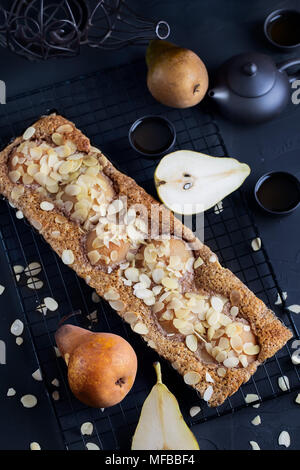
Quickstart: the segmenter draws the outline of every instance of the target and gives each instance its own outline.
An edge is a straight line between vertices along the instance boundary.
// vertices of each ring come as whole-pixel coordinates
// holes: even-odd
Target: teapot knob
[[[243,65],[242,69],[245,75],[252,76],[256,74],[257,70],[257,65],[254,63],[250,62]]]

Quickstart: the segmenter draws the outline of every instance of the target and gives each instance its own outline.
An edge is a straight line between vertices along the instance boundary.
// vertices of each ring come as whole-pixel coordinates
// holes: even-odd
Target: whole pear
[[[208,75],[206,67],[198,55],[188,49],[180,47],[167,41],[159,40],[152,40],[149,44],[146,54],[146,62],[148,67],[147,82],[148,89],[155,99],[164,105],[176,108],[186,108],[194,106],[200,102],[206,94],[208,87]]]
[[[63,325],[56,333],[55,337],[58,347],[68,366],[68,383],[75,397],[90,407],[105,408],[119,403],[127,394],[130,390],[134,382],[137,370],[137,357],[131,345],[121,336],[109,333],[97,333],[72,325]]]

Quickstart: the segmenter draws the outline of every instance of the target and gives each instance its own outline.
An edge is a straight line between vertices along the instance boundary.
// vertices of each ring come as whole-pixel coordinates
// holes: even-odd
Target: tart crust
[[[223,403],[226,398],[236,392],[243,383],[247,382],[260,364],[273,355],[291,338],[292,334],[263,302],[259,299],[230,271],[222,267],[213,252],[198,240],[190,230],[182,225],[167,209],[148,194],[131,178],[118,171],[102,153],[98,153],[103,173],[110,178],[119,196],[127,196],[128,206],[132,204],[143,204],[151,215],[151,208],[155,207],[168,217],[172,235],[193,243],[195,257],[200,256],[204,262],[195,271],[195,285],[229,298],[234,291],[236,299],[235,303],[239,308],[239,315],[248,321],[260,347],[260,352],[256,360],[244,368],[227,368],[225,377],[220,377],[217,372],[218,365],[205,363],[186,347],[185,343],[177,338],[167,337],[159,327],[149,307],[141,300],[134,296],[132,288],[121,281],[118,268],[109,273],[96,266],[92,266],[85,253],[84,240],[86,234],[79,225],[69,219],[56,207],[52,210],[47,211],[40,209],[41,197],[32,187],[13,183],[8,176],[8,160],[12,151],[24,140],[22,136],[17,138],[0,153],[0,192],[17,208],[22,211],[24,215],[43,236],[60,258],[65,250],[71,250],[74,255],[74,261],[71,266],[79,276],[83,278],[102,298],[112,287],[116,290],[124,308],[117,313],[126,320],[134,316],[127,313],[132,312],[137,316],[139,327],[132,327],[141,333],[145,341],[170,363],[183,376],[189,372],[197,372],[199,381],[193,387],[203,396],[208,387],[213,387],[213,392],[208,402],[210,406],[217,406]],[[71,123],[61,116],[52,114],[38,120],[33,126],[35,130],[34,139],[51,142],[51,136],[59,126]],[[68,139],[75,142],[79,151],[89,152],[90,140],[74,127],[73,132],[68,134]],[[21,196],[13,189],[24,186],[24,191]],[[160,222],[159,232],[163,232],[169,228]],[[64,219],[64,223],[57,223],[55,219],[58,215]],[[207,382],[207,372],[213,381]]]

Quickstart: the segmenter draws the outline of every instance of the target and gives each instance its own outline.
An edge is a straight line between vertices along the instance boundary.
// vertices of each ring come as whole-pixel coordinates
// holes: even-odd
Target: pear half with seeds
[[[199,446],[195,437],[186,424],[180,411],[178,403],[175,397],[162,382],[160,362],[156,362],[154,365],[157,377],[157,382],[146,399],[143,405],[140,417],[132,442],[131,450],[199,450]]]
[[[250,173],[250,167],[246,164],[240,162],[234,158],[220,157],[215,157],[189,150],[180,150],[169,154],[162,158],[155,171],[154,178],[158,195],[161,201],[172,211],[179,214],[190,215],[203,212],[214,206],[228,195],[240,187],[246,178]]]

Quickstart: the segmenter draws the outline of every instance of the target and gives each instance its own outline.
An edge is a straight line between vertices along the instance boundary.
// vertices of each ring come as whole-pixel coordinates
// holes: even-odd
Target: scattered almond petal
[[[252,448],[252,450],[260,450],[260,448],[257,442],[253,441],[249,441],[250,444]]]
[[[6,363],[6,345],[4,341],[2,340],[0,340],[0,364],[5,365]]]
[[[198,406],[193,406],[192,408],[191,406],[190,412],[190,416],[193,417],[197,415],[197,414],[201,412],[201,408]]]
[[[283,376],[278,378],[278,385],[279,387],[282,391],[286,391],[290,389],[289,380],[287,376]]]
[[[290,440],[290,436],[288,432],[286,431],[282,431],[279,436],[278,439],[278,444],[286,447],[287,448],[289,447],[291,442]]]
[[[58,304],[55,299],[54,299],[50,297],[45,297],[44,299],[44,303],[48,310],[53,311],[57,310],[58,306]]]
[[[223,208],[223,202],[221,201],[215,205],[214,208],[214,213],[217,215],[221,213],[224,209]]]
[[[17,219],[21,219],[24,218],[24,215],[22,211],[20,210],[19,209],[16,213],[16,217]]]
[[[256,426],[261,424],[261,420],[260,415],[258,415],[250,422],[255,426]]]
[[[37,381],[41,381],[43,380],[40,369],[37,369],[32,375],[33,378]]]
[[[296,349],[300,347],[300,340],[294,340],[291,346],[292,349]]]
[[[31,442],[30,445],[30,450],[36,451],[37,450],[41,450],[41,448],[39,444],[40,443],[35,442]]]
[[[295,402],[300,405],[300,393],[298,393],[295,399]]]
[[[253,239],[251,243],[251,248],[252,246],[253,251],[257,251],[260,250],[262,243],[261,244],[261,240],[258,236],[257,238]]]
[[[16,319],[12,324],[10,330],[12,334],[16,336],[20,336],[23,332],[24,328],[24,325],[22,321],[18,319]]]
[[[5,289],[5,287],[1,285],[0,286],[0,295],[2,295]]]
[[[87,443],[86,444],[86,448],[89,450],[100,450],[100,448],[94,443],[89,442]]]
[[[56,357],[61,357],[61,354],[59,350],[55,345],[54,348],[54,349]]]
[[[284,300],[288,299],[287,298],[287,292],[282,292],[282,298],[278,292],[277,296],[277,300],[275,301],[275,305],[280,305],[282,304],[282,299],[283,299]]]
[[[300,305],[294,304],[288,307],[287,308],[292,312],[296,314],[299,314],[300,312]]]
[[[291,359],[293,364],[295,365],[299,365],[300,363],[300,348],[298,349],[292,353],[292,355]]]
[[[22,405],[26,408],[31,408],[35,406],[36,406],[37,402],[37,398],[33,395],[29,394],[22,396],[20,402],[21,400]]]
[[[20,274],[24,271],[24,267],[20,265],[17,265],[13,266],[14,273],[16,274]]]
[[[90,422],[86,422],[82,424],[80,430],[82,435],[92,435],[93,431],[93,424]]]
[[[31,262],[26,268],[24,272],[27,275],[25,276],[31,277],[35,276],[40,273],[42,268],[41,267],[40,263],[36,262]]]
[[[43,286],[43,281],[35,277],[29,277],[27,281],[27,287],[31,289],[35,289],[38,290],[42,288]]]
[[[101,300],[100,296],[94,291],[92,294],[92,301],[95,303],[99,303]]]
[[[52,396],[53,400],[58,401],[60,397],[60,396],[58,391],[54,391],[52,394]]]
[[[9,388],[7,392],[7,396],[10,397],[8,396],[12,396],[16,395],[16,392],[14,388]]]
[[[248,405],[249,404],[258,400],[259,400],[259,396],[256,394],[247,394],[245,398],[245,401]]]
[[[53,386],[58,387],[59,387],[60,383],[58,379],[56,378],[54,378],[51,383]]]
[[[19,337],[16,338],[16,343],[19,347],[22,343],[23,345],[23,338],[19,336]]]

